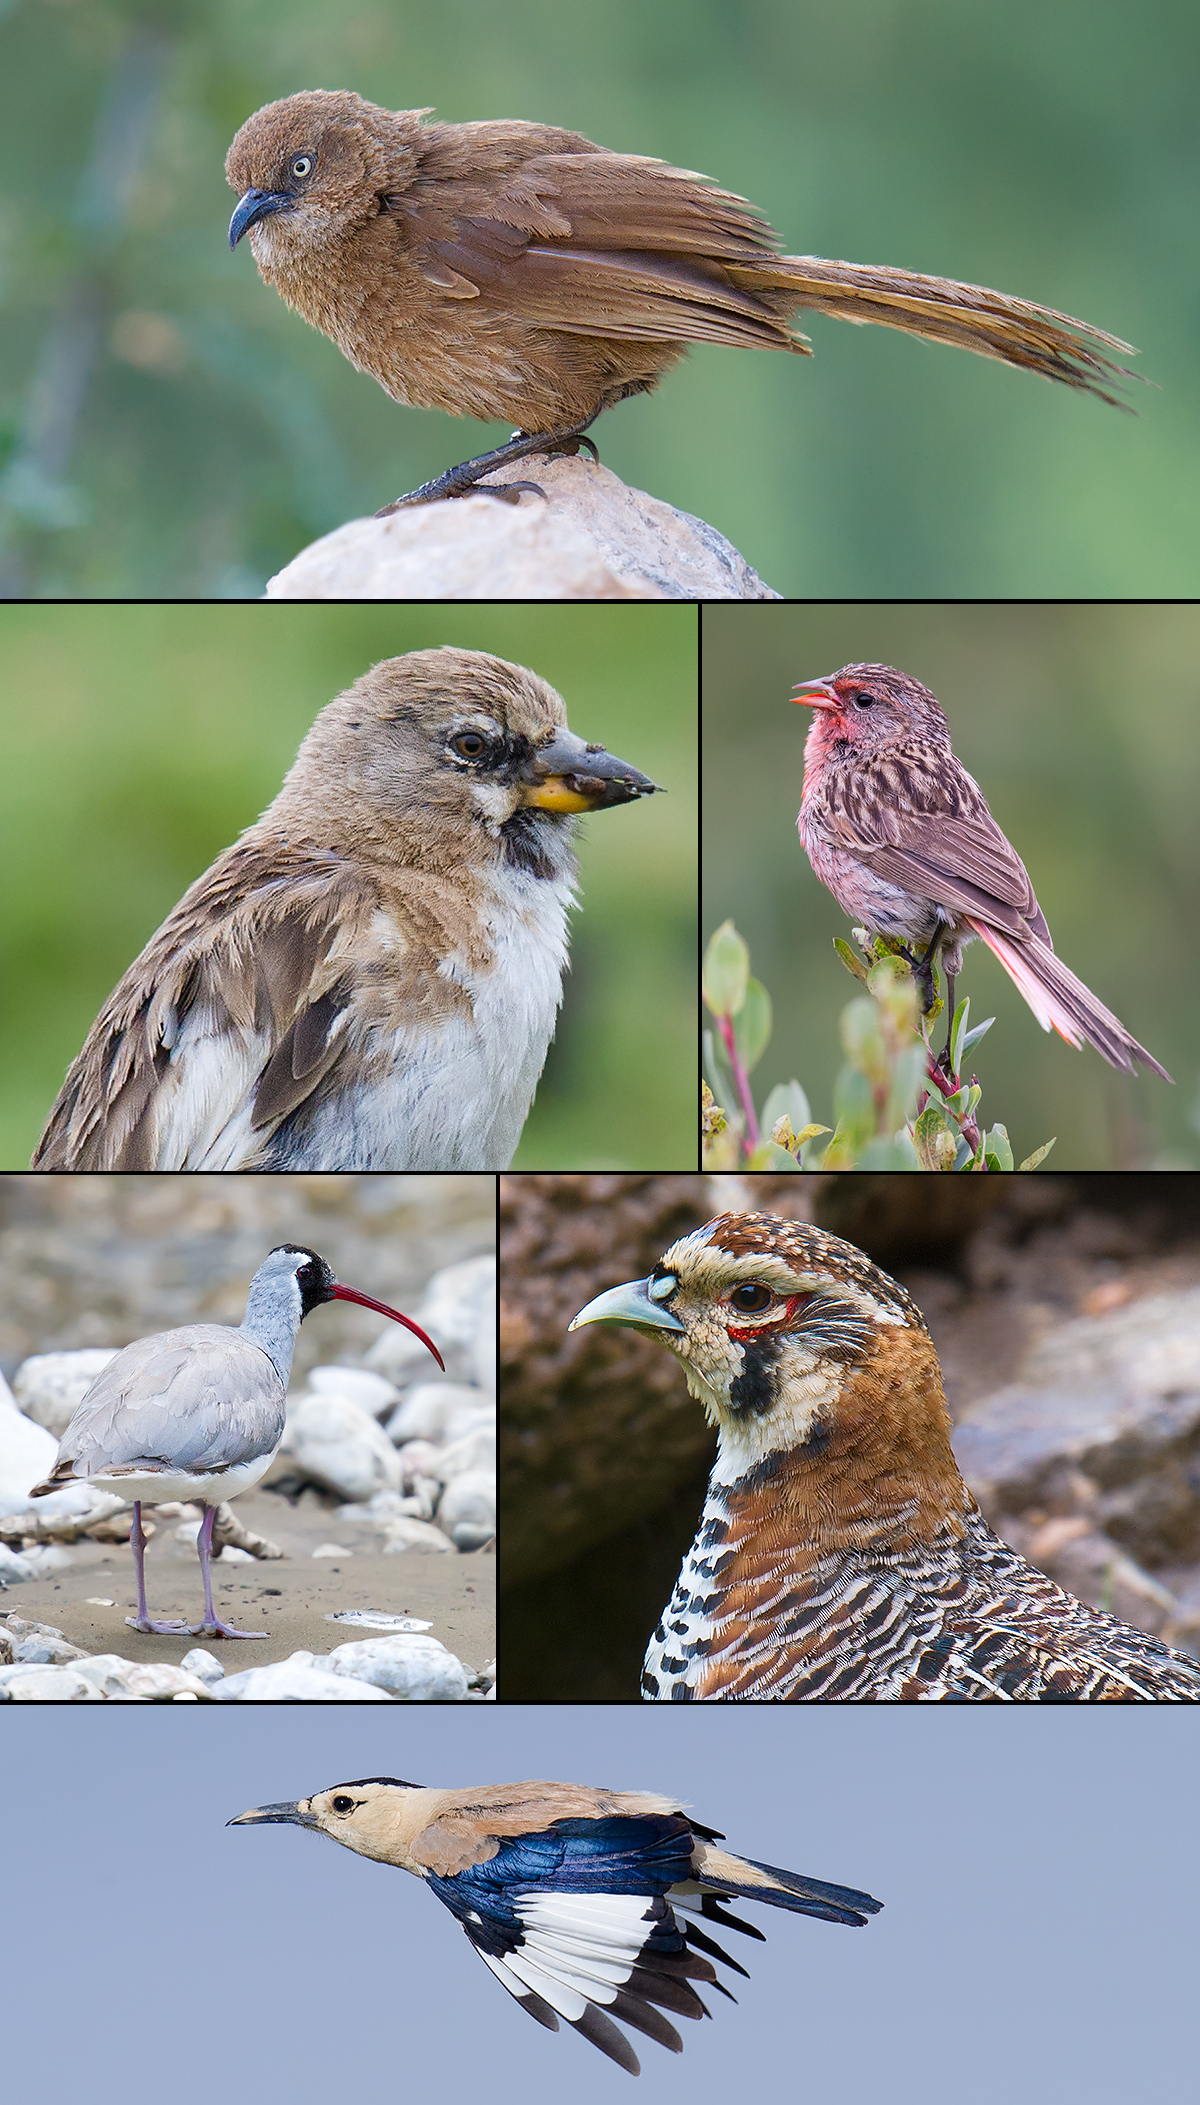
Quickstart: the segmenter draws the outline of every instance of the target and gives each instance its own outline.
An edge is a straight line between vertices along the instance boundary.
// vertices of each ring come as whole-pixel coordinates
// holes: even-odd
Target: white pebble
[[[115,1355],[118,1348],[87,1348],[34,1355],[22,1362],[14,1377],[13,1394],[18,1406],[28,1417],[60,1439],[79,1404],[99,1374]]]
[[[474,1471],[456,1476],[448,1486],[438,1507],[438,1524],[451,1537],[457,1549],[466,1552],[480,1548],[496,1534],[496,1478],[490,1471]]]
[[[223,1678],[225,1670],[219,1661],[209,1652],[202,1648],[194,1648],[185,1655],[181,1662],[182,1668],[193,1675],[199,1680],[206,1683],[214,1682]]]
[[[381,1488],[400,1489],[400,1466],[391,1442],[372,1416],[350,1397],[329,1393],[303,1395],[289,1408],[286,1446],[299,1471],[319,1485],[349,1500],[366,1500]]]
[[[307,1701],[391,1700],[384,1690],[330,1671],[309,1652],[297,1652],[286,1660],[229,1676],[213,1687],[214,1698],[224,1701]]]
[[[347,1368],[335,1365],[313,1368],[308,1375],[308,1388],[315,1393],[329,1393],[346,1396],[377,1418],[381,1417],[398,1403],[400,1393],[395,1384],[381,1375],[364,1368]]]
[[[312,1558],[352,1557],[353,1553],[350,1549],[331,1543],[324,1543],[315,1548],[311,1553]]]
[[[454,1552],[454,1544],[440,1528],[417,1519],[399,1518],[388,1524],[381,1547],[385,1555],[413,1550],[420,1552]]]
[[[399,1699],[411,1701],[466,1700],[469,1677],[461,1662],[438,1641],[425,1635],[395,1635],[342,1644],[329,1655],[328,1666],[336,1673],[385,1689]]]

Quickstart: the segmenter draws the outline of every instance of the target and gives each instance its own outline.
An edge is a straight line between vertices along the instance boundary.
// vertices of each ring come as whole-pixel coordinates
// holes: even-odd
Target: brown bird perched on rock
[[[750,205],[700,176],[652,159],[609,151],[572,132],[527,122],[425,123],[426,110],[390,112],[349,92],[311,91],[268,105],[248,119],[230,145],[225,174],[240,198],[228,229],[231,247],[248,233],[260,275],[398,402],[484,419],[508,419],[518,428],[511,442],[448,471],[398,503],[462,495],[489,470],[536,453],[574,452],[600,412],[651,388],[694,341],[809,353],[791,318],[802,309],[883,325],[976,351],[1113,401],[1112,386],[1126,371],[1106,354],[1131,347],[1069,316],[983,288],[893,269],[777,254],[777,237]]]
[[[570,1327],[599,1321],[631,1324],[657,1335],[682,1362],[688,1386],[720,1433],[718,1451],[696,1537],[645,1657],[644,1697],[902,1700],[1200,1700],[1200,1665],[1111,1616],[1080,1603],[1017,1555],[988,1526],[955,1465],[939,1362],[924,1321],[908,1293],[849,1243],[804,1223],[753,1213],[721,1216],[670,1247],[647,1279],[616,1287],[587,1304]]]
[[[806,742],[799,834],[814,871],[845,911],[873,933],[900,938],[923,953],[912,960],[931,1006],[933,969],[940,959],[948,980],[947,1014],[953,1018],[955,985],[965,944],[980,936],[997,957],[1045,1030],[1052,1028],[1070,1045],[1092,1044],[1113,1067],[1133,1074],[1139,1061],[1168,1082],[1173,1079],[1058,957],[1024,865],[993,818],[980,788],[954,755],[946,717],[929,688],[895,668],[860,662],[825,678],[800,682],[793,699],[815,711]]]
[[[631,801],[656,789],[645,775],[569,730],[562,698],[531,671],[484,653],[445,648],[382,661],[321,712],[273,804],[189,890],[112,993],[69,1072],[32,1162],[43,1170],[494,1170],[506,1167],[520,1135],[552,1036],[567,957],[567,919],[574,897],[573,815]]]

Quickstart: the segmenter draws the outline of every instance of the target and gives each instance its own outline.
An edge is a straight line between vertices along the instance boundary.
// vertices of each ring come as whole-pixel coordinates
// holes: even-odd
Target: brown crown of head
[[[411,142],[419,133],[420,111],[391,113],[349,91],[309,91],[266,105],[245,121],[230,145],[225,163],[227,182],[241,197],[251,190],[290,200],[295,210],[284,214],[284,220],[303,229],[313,207],[329,224],[343,224],[378,213],[380,196],[406,188],[416,164]]]

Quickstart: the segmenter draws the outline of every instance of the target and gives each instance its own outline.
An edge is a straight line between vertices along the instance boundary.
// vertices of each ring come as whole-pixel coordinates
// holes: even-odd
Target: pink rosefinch
[[[802,682],[793,699],[817,711],[807,737],[799,833],[812,867],[843,909],[869,931],[921,947],[913,961],[928,990],[939,958],[947,977],[950,1018],[964,944],[979,935],[997,956],[1041,1024],[1078,1048],[1086,1039],[1112,1066],[1132,1073],[1138,1060],[1169,1082],[1172,1078],[1058,957],[1024,865],[992,817],[980,789],[953,754],[947,720],[932,692],[894,667],[852,663],[828,678]]]

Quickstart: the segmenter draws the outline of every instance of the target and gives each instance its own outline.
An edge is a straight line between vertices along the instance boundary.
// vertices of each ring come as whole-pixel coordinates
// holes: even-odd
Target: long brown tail
[[[1134,375],[1104,353],[1136,355],[1131,345],[1071,317],[985,288],[898,270],[806,257],[782,257],[768,272],[773,282],[795,288],[797,305],[861,324],[881,324],[936,341],[958,345],[1093,394],[1116,407],[1127,407],[1111,389]],[[758,272],[737,268],[736,280],[752,287]]]
[[[1138,1060],[1169,1083],[1173,1078],[1127,1031],[1120,1022],[1037,936],[1031,936],[1017,944],[978,920],[970,919],[970,924],[998,958],[1045,1029],[1054,1028],[1068,1042],[1077,1047],[1087,1041],[1114,1067],[1132,1073]]]

